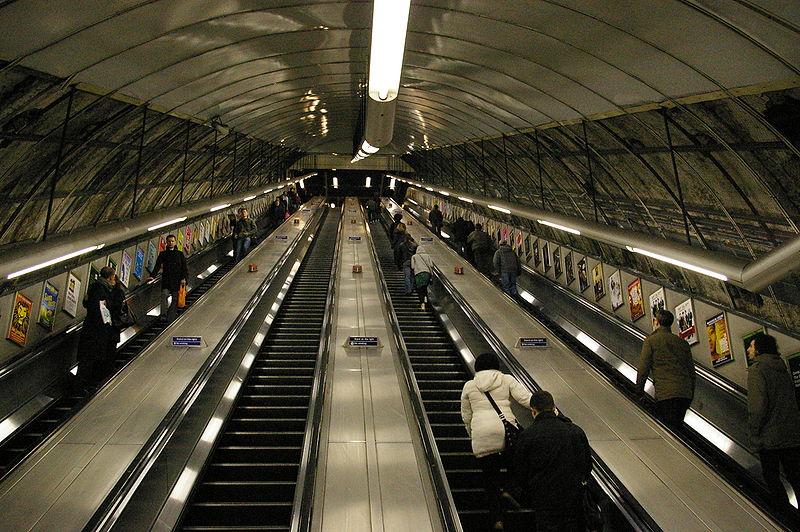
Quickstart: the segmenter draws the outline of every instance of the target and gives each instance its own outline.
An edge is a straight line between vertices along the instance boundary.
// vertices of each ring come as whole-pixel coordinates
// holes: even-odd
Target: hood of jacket
[[[779,354],[764,353],[757,356],[756,363],[765,370],[770,371],[786,372],[786,366]]]
[[[514,252],[510,245],[508,244],[501,244],[498,249],[504,253],[508,253],[509,252],[514,253]]]
[[[482,392],[487,392],[495,389],[502,385],[503,377],[503,373],[497,370],[484,370],[476,373],[474,377],[474,381],[477,388]]]

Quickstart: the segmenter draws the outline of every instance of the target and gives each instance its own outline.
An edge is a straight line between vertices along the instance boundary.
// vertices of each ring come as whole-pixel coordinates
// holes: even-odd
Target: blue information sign
[[[172,346],[179,347],[202,347],[203,343],[202,336],[172,336]]]
[[[379,347],[379,338],[374,336],[350,336],[348,340],[348,346],[353,347]]]
[[[545,337],[520,337],[518,342],[518,346],[523,348],[530,347],[548,347],[548,339]]]
[[[420,238],[421,242],[433,242],[434,240],[434,238],[432,237],[422,237]]]
[[[275,238],[277,240],[288,240],[288,235],[276,235]]]
[[[357,235],[352,235],[348,237],[350,241],[360,242],[362,239],[362,237]]]

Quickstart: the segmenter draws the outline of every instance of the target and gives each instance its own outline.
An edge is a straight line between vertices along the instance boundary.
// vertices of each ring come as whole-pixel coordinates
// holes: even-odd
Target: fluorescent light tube
[[[434,190],[433,188],[425,186],[424,188],[429,191],[433,192]]]
[[[152,231],[186,220],[186,217],[181,217],[179,218],[178,218],[163,222],[154,226],[148,228],[148,231]]]
[[[265,194],[268,193],[272,192],[274,190],[271,188],[264,191]]]
[[[78,250],[57,258],[52,259],[42,263],[15,272],[8,275],[7,279],[13,279],[27,274],[53,265],[70,259],[96,250],[102,248],[105,244],[100,244]]]
[[[362,143],[360,150],[364,152],[368,155],[374,154],[375,153],[379,151],[379,148],[371,145],[365,140]]]
[[[407,198],[407,202],[408,201],[416,205],[419,205],[416,201],[410,198]]]
[[[391,190],[395,190],[396,182],[396,178],[392,177],[390,180],[389,189]]]
[[[338,179],[335,175],[332,179],[333,188],[336,189],[338,189]]]
[[[722,274],[709,270],[705,268],[687,263],[683,261],[662,255],[639,248],[629,246],[625,246],[627,250],[636,253],[640,254],[659,260],[699,273],[724,281],[728,281],[728,277]]]
[[[242,201],[249,201],[255,199],[256,196],[254,195],[250,196],[249,196],[243,199]]]
[[[474,203],[473,200],[465,197],[458,196],[458,199],[465,202],[472,203],[470,204]]]
[[[582,233],[578,230],[545,220],[537,219],[537,222],[541,224],[561,230],[565,231],[572,234],[579,235]]]
[[[441,231],[441,236],[448,239],[450,238],[450,235],[447,233],[443,231]]]
[[[450,194],[448,192],[441,190],[438,192],[442,195],[446,196],[450,196]]]
[[[368,92],[371,99],[381,102],[387,102],[396,99],[399,89],[410,6],[410,0],[375,0],[373,6],[373,13]]]
[[[230,204],[223,204],[211,208],[210,211],[210,212],[214,212],[220,210],[230,207]]]
[[[304,179],[302,179],[299,181],[299,185],[301,189],[305,189]]]
[[[370,188],[371,186],[371,177],[369,176],[367,176],[365,182],[365,187]]]
[[[491,209],[507,214],[511,214],[511,211],[508,209],[496,206],[489,204],[490,205],[486,205]]]

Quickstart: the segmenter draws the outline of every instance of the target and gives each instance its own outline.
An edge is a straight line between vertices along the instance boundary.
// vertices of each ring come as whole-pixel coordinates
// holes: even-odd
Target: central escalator
[[[180,526],[184,530],[290,530],[294,503],[315,369],[320,346],[330,278],[334,261],[339,214],[331,210],[322,225],[319,233],[295,275],[265,339],[241,388],[238,398],[216,441],[216,445],[195,485]]]
[[[380,263],[419,390],[463,529],[467,531],[480,531],[491,530],[487,501],[481,482],[482,474],[471,451],[471,442],[460,416],[460,398],[463,385],[473,377],[433,310],[422,310],[416,294],[405,294],[403,272],[397,270],[387,235],[379,230],[372,233]],[[524,511],[506,512],[505,530],[530,530],[534,527],[532,513]]]

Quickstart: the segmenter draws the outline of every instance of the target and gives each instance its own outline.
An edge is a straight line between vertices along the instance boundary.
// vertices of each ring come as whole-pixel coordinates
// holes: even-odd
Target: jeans
[[[763,476],[771,495],[783,508],[788,509],[789,505],[788,497],[780,478],[780,467],[783,466],[784,472],[797,497],[800,497],[800,447],[781,449],[762,449],[759,453]]]
[[[517,274],[514,272],[506,272],[501,274],[501,286],[503,291],[508,294],[515,297],[518,293],[516,284],[517,278]]]
[[[162,288],[161,293],[161,316],[166,316],[167,322],[170,323],[174,321],[177,314],[178,292],[177,290],[173,292],[168,288]],[[171,295],[171,302],[167,301]]]
[[[251,242],[251,237],[244,237],[235,239],[234,244],[234,261],[237,262],[248,252]]]
[[[415,287],[413,271],[410,264],[404,264],[403,267],[404,274],[405,288],[406,294],[410,294],[413,293]]]
[[[691,403],[691,399],[685,398],[672,398],[658,401],[657,400],[656,407],[658,417],[669,427],[673,429],[679,428],[682,424],[686,413]]]

